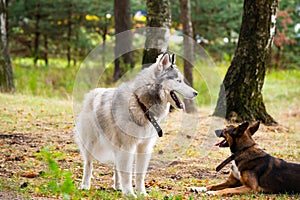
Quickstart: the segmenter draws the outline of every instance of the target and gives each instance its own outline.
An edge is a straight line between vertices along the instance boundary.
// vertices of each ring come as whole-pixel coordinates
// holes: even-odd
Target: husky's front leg
[[[138,192],[138,193],[148,196],[148,195],[145,188],[145,182],[144,184],[145,177],[149,163],[151,156],[151,150],[149,150],[149,146],[147,145],[141,144],[143,145],[138,146],[136,158],[136,166],[135,170],[136,176],[136,188]]]
[[[115,175],[119,175],[121,185],[121,189],[123,194],[130,195],[134,197],[136,197],[136,195],[134,193],[132,183],[132,173],[133,165],[134,155],[132,151],[128,152],[124,150],[123,152],[122,150],[118,152],[116,158],[116,168],[117,174]]]
[[[116,168],[116,165],[115,165],[113,178],[114,182],[113,188],[116,190],[121,190],[122,189],[120,183],[120,177],[118,176],[120,176]]]

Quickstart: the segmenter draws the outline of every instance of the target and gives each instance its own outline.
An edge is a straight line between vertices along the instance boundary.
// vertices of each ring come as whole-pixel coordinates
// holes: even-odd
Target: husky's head
[[[185,109],[185,106],[182,100],[178,97],[177,93],[181,94],[185,99],[192,99],[197,96],[198,92],[184,82],[184,78],[182,74],[178,69],[175,63],[175,55],[173,54],[171,55],[167,53],[164,53],[157,58],[156,67],[156,75],[157,81],[160,87],[165,91],[168,96],[168,100],[171,104],[173,107],[181,109]]]

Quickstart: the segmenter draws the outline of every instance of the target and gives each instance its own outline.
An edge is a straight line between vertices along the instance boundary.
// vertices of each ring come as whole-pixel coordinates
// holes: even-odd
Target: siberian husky
[[[136,197],[133,189],[132,180],[132,175],[135,174],[135,183],[138,194],[147,195],[144,184],[144,180],[153,148],[158,136],[162,134],[159,124],[163,118],[165,118],[169,111],[170,104],[179,109],[184,109],[184,103],[178,97],[176,93],[180,94],[187,99],[192,99],[197,95],[196,91],[185,83],[183,76],[175,64],[175,55],[165,53],[158,56],[156,62],[149,67],[141,71],[132,81],[124,83],[116,88],[98,88],[91,91],[86,95],[83,104],[83,108],[77,119],[75,130],[75,134],[76,140],[84,161],[84,168],[81,189],[90,189],[90,183],[92,172],[92,163],[95,159],[103,162],[110,161],[114,162],[114,188],[121,190],[123,194],[131,195]]]

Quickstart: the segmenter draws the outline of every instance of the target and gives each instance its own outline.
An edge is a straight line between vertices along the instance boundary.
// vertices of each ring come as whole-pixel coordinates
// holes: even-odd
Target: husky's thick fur
[[[158,123],[168,114],[170,103],[175,107],[180,109],[184,109],[184,104],[174,92],[180,93],[184,98],[191,99],[197,95],[196,91],[185,83],[182,75],[175,65],[175,56],[166,53],[159,56],[156,62],[149,67],[143,70],[135,77],[133,81],[121,84],[118,88],[98,88],[93,90],[86,94],[82,110],[78,117],[75,129],[76,135],[76,141],[78,145],[84,161],[84,169],[81,189],[89,189],[92,172],[92,163],[94,159],[101,161],[113,161],[115,165],[114,184],[114,189],[121,189],[123,193],[135,196],[132,184],[132,176],[135,172],[135,182],[137,193],[146,195],[144,180],[153,147],[157,138],[157,132],[147,117],[146,113],[150,111]]]

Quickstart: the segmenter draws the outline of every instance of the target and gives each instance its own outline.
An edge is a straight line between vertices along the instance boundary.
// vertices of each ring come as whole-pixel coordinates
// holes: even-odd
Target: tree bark
[[[193,38],[193,31],[191,19],[190,4],[190,0],[180,0],[181,21],[183,25],[183,32],[185,36],[183,41],[184,45],[184,75],[187,81],[190,85],[192,88],[193,86],[193,67],[192,63],[194,59],[194,45],[193,47],[194,42],[192,38]],[[188,113],[192,113],[197,111],[196,107],[193,100],[189,100],[185,99],[184,100],[186,107],[186,112]]]
[[[157,56],[161,53],[167,50],[169,35],[169,30],[171,26],[171,13],[170,4],[169,0],[147,0],[147,27],[154,27],[157,29],[150,29],[152,28],[147,29],[145,46],[143,54],[143,69],[149,66],[156,61]]]
[[[130,8],[130,0],[115,0],[114,3],[114,13],[116,38],[115,45],[115,52],[114,73],[113,77],[114,81],[116,81],[127,71],[126,66],[130,66],[130,69],[134,67],[133,57],[132,44],[132,35],[131,31],[129,31],[132,27]],[[122,60],[124,65],[124,67],[120,67],[120,60]],[[120,52],[128,52],[122,55],[121,54]],[[122,33],[121,35],[118,33]]]
[[[71,48],[72,32],[72,3],[70,2],[68,6],[68,20],[67,27],[68,25],[67,37],[67,56],[68,66],[72,65],[71,64],[72,57],[71,52]]]
[[[45,65],[48,66],[48,50],[49,52],[48,43],[48,35],[46,34],[44,34],[44,57]]]
[[[40,55],[39,46],[41,32],[40,31],[40,21],[41,17],[39,9],[40,9],[40,4],[38,1],[37,4],[35,8],[35,18],[36,16],[35,30],[34,47],[34,65],[36,65]]]
[[[229,68],[223,81],[223,84],[226,90],[220,90],[218,101],[214,113],[215,116],[226,117],[226,119],[239,122],[247,120],[248,121],[254,121],[258,120],[268,125],[276,123],[274,119],[267,113],[263,100],[262,91],[266,70],[268,58],[274,34],[276,15],[278,4],[277,0],[244,0],[244,10],[237,49],[236,50],[234,58]]]
[[[8,48],[7,27],[7,14],[8,16],[7,9],[7,1],[5,0],[1,0],[0,17],[0,24],[1,32],[0,37],[1,35],[0,48],[0,92],[13,93],[15,90],[13,72],[10,59]]]

